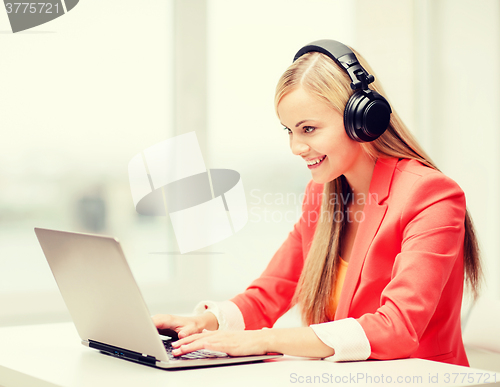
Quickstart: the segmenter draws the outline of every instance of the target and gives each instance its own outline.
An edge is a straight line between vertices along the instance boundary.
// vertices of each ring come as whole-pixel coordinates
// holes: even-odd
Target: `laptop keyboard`
[[[170,360],[186,360],[199,359],[216,358],[220,358],[229,357],[226,353],[216,351],[212,351],[204,349],[191,352],[187,354],[177,357],[173,356],[172,352],[173,348],[171,344],[171,340],[162,340]]]

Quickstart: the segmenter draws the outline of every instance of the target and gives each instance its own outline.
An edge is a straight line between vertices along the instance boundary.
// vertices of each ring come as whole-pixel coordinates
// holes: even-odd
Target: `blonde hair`
[[[334,295],[336,277],[339,265],[341,244],[346,219],[345,212],[347,208],[342,201],[331,201],[326,198],[351,194],[350,188],[344,176],[340,177],[324,185],[322,208],[310,250],[298,283],[293,302],[299,304],[304,323],[309,325],[328,321],[334,318],[329,315],[329,307]],[[297,88],[301,87],[342,114],[348,100],[353,93],[350,87],[351,80],[345,71],[323,54],[312,52],[300,57],[287,69],[278,82],[275,97],[275,110],[284,96]],[[373,159],[384,155],[399,158],[414,159],[434,169],[439,170],[420,146],[393,109],[388,129],[375,141],[361,144],[362,149]],[[466,210],[464,246],[464,269],[468,285],[476,298],[480,282],[482,276],[478,245],[469,213]],[[362,66],[372,75],[373,71],[363,58],[353,50]],[[381,85],[376,79],[369,87],[384,96]],[[340,214],[341,221],[332,221],[334,214]]]

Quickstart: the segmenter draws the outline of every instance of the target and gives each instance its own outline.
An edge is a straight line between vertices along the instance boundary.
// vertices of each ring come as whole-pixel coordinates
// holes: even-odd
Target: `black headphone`
[[[384,97],[369,88],[368,84],[374,81],[374,76],[369,74],[360,64],[352,50],[340,42],[332,40],[317,40],[301,48],[294,57],[294,61],[303,55],[309,52],[319,52],[326,55],[335,61],[348,74],[352,81],[351,88],[355,91],[346,104],[344,111],[344,123],[345,129],[349,137],[354,140],[360,142],[369,142],[374,140],[384,133],[389,124],[390,118],[392,111],[388,102]]]

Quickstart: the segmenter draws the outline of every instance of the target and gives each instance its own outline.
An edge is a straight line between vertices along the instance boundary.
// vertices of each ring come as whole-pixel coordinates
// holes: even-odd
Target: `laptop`
[[[231,357],[224,353],[204,350],[193,352],[181,357],[173,357],[170,352],[170,343],[178,338],[173,330],[163,340],[156,328],[137,284],[130,269],[118,240],[112,237],[35,228],[35,232],[83,344],[106,354],[145,365],[165,369],[174,369],[200,367],[252,362],[280,357],[282,354]]]

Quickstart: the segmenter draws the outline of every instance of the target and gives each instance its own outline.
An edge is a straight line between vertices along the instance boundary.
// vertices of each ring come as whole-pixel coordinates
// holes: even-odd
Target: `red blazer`
[[[463,263],[464,220],[466,207],[464,193],[453,180],[415,160],[388,158],[378,158],[370,186],[370,195],[364,207],[365,219],[359,225],[335,319],[354,318],[360,323],[370,343],[372,359],[421,358],[468,366],[461,335],[460,314],[464,280]],[[242,313],[247,330],[272,326],[277,319],[291,307],[291,300],[312,241],[320,209],[320,197],[324,186],[311,182],[307,186],[302,216],[260,277],[251,284],[246,291],[232,299]]]

